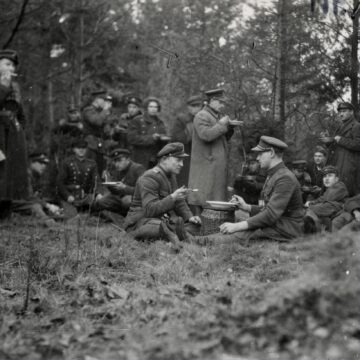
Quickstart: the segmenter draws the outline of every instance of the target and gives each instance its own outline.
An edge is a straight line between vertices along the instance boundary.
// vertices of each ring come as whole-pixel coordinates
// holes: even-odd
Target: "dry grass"
[[[345,234],[309,239],[300,239],[291,244],[257,243],[244,247],[236,243],[199,247],[187,243],[179,254],[174,254],[166,243],[159,241],[152,243],[134,241],[107,224],[99,224],[96,218],[84,224],[84,218],[79,222],[53,231],[32,226],[30,221],[16,219],[0,225],[0,359],[129,359],[226,359],[357,359],[360,352],[360,284],[360,236]],[[26,307],[27,282],[29,291],[28,301]]]

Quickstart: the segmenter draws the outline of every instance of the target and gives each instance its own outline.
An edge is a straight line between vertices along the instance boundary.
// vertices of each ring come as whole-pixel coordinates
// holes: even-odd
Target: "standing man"
[[[95,210],[106,210],[124,215],[125,215],[129,209],[134,191],[136,182],[140,176],[144,173],[145,169],[142,165],[134,162],[130,160],[130,151],[126,149],[114,149],[109,156],[111,162],[109,170],[105,172],[106,182],[117,182],[113,185],[108,185],[109,193],[98,199],[95,203]]]
[[[0,51],[0,199],[5,198],[13,200],[20,200],[28,197],[29,186],[27,172],[27,155],[25,133],[26,120],[21,102],[21,98],[19,85],[13,79],[17,77],[16,68],[18,64],[18,55],[14,50],[6,49]]]
[[[228,145],[228,140],[232,133],[229,125],[230,117],[221,115],[225,107],[228,100],[224,95],[224,89],[216,89],[205,92],[208,98],[208,105],[205,105],[203,109],[196,114],[194,120],[194,128],[192,142],[192,154],[190,166],[189,187],[199,189],[197,193],[190,194],[189,200],[189,204],[194,205],[197,213],[199,213],[208,200],[227,201]]]
[[[112,97],[108,95],[105,90],[100,90],[92,93],[94,98],[90,106],[85,107],[83,111],[84,131],[89,148],[88,157],[96,161],[99,173],[100,175],[105,167],[104,156],[104,127],[109,121],[112,105]]]
[[[334,137],[329,137],[321,136],[320,141],[327,145],[329,150],[329,157],[326,165],[333,165],[338,169],[340,178],[345,184],[349,192],[350,197],[359,193],[360,193],[360,123],[355,119],[353,105],[347,102],[339,103],[338,110],[339,117],[342,123],[336,131]]]
[[[172,141],[177,141],[183,143],[185,148],[185,152],[191,156],[191,150],[193,131],[193,123],[195,115],[202,109],[203,103],[203,97],[200,95],[195,95],[190,97],[187,101],[187,113],[183,113],[178,115],[174,122],[171,134]],[[177,179],[179,185],[183,185],[188,186],[189,175],[190,167],[190,162],[185,162],[184,166],[182,170]]]

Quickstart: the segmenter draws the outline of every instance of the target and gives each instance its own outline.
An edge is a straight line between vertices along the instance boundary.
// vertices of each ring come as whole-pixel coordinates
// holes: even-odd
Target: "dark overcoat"
[[[227,184],[228,162],[228,144],[226,135],[229,131],[228,126],[219,123],[220,115],[208,106],[206,106],[194,116],[194,128],[192,140],[192,153],[190,165],[189,187],[200,191],[192,193],[189,197],[189,204],[204,206],[207,200],[223,201],[227,201]]]
[[[349,192],[350,197],[360,192],[360,123],[355,120],[355,118],[350,118],[343,123],[336,131],[335,134],[341,137],[338,143],[334,141],[329,147],[329,151],[328,164],[336,166],[338,168],[340,176],[340,180],[344,182]]]

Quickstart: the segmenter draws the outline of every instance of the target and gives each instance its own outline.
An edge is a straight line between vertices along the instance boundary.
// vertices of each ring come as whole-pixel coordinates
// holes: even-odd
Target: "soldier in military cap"
[[[261,168],[267,171],[267,177],[260,198],[259,205],[251,205],[246,203],[242,197],[234,195],[232,201],[241,209],[249,213],[250,217],[245,221],[241,221],[237,223],[225,223],[220,226],[220,233],[201,238],[209,242],[236,240],[267,240],[288,241],[302,234],[303,232],[303,222],[304,212],[301,194],[300,185],[295,176],[285,165],[282,160],[284,151],[287,149],[287,144],[280,140],[269,136],[262,136],[257,146],[251,150],[258,154],[257,157]],[[199,241],[202,239],[198,237],[194,239]]]
[[[45,186],[44,175],[46,168],[49,164],[49,160],[47,156],[44,152],[39,151],[31,154],[29,158],[28,176],[30,187],[28,192],[29,196],[26,198],[19,200],[12,200],[12,211],[22,214],[34,215],[44,226],[52,226],[56,224],[55,220],[51,217],[59,217],[61,214],[61,210],[59,206],[51,202],[44,196]]]
[[[223,201],[227,200],[227,183],[228,161],[228,141],[233,133],[233,129],[230,125],[230,117],[222,114],[228,101],[223,89],[216,89],[205,92],[208,98],[208,105],[205,105],[203,109],[196,114],[194,120],[194,128],[192,142],[192,154],[190,166],[189,187],[198,188],[199,192],[195,194],[190,194],[189,203],[197,207],[197,213],[205,205],[207,200],[212,200]],[[213,174],[221,174],[221,176],[216,176]]]
[[[99,90],[92,93],[93,99],[91,105],[85,107],[83,111],[84,133],[88,142],[89,151],[88,152],[88,157],[96,161],[99,172],[100,175],[105,167],[104,156],[105,152],[104,147],[105,134],[104,131],[105,125],[110,122],[111,111],[112,107],[112,97],[108,94],[106,90]]]
[[[6,198],[16,200],[27,198],[29,195],[28,191],[29,187],[27,176],[27,157],[25,133],[26,120],[21,102],[20,88],[16,80],[16,67],[19,63],[17,52],[9,49],[0,50],[0,198]]]
[[[145,172],[137,181],[133,198],[129,212],[125,220],[125,227],[136,239],[158,239],[163,237],[169,240],[177,247],[179,240],[176,232],[175,225],[185,222],[186,228],[194,233],[201,223],[200,218],[192,214],[186,202],[186,197],[191,190],[183,186],[178,188],[176,180],[176,176],[181,170],[183,166],[183,160],[189,156],[184,151],[184,146],[180,143],[170,143],[163,147],[157,155],[158,163],[155,167]]]
[[[342,123],[338,128],[333,137],[325,136],[320,136],[320,141],[328,147],[329,154],[327,162],[327,165],[333,165],[338,169],[340,177],[348,189],[350,196],[360,193],[360,123],[354,118],[354,109],[351,103],[344,102],[339,104],[338,109],[339,118]]]
[[[136,116],[129,122],[128,141],[131,147],[132,155],[132,160],[143,165],[147,169],[155,165],[156,161],[156,155],[168,140],[166,136],[166,130],[163,122],[159,115],[161,111],[161,103],[156,97],[150,97],[144,100],[144,104],[145,112],[143,116]]]
[[[57,183],[61,199],[79,209],[87,208],[92,204],[96,197],[101,198],[100,191],[97,191],[98,180],[99,178],[96,162],[94,160],[86,158],[87,152],[87,141],[83,139],[79,139],[73,143],[73,149],[74,155],[71,156],[64,161],[60,169]]]
[[[335,167],[330,165],[324,167],[322,171],[323,173],[323,179],[325,191],[320,197],[313,201],[309,201],[304,205],[309,208],[306,213],[305,222],[305,232],[310,233],[321,230],[321,224],[326,228],[324,229],[331,231],[331,220],[339,214],[343,207],[345,200],[349,195],[345,184],[339,179],[339,170]]]
[[[113,150],[109,155],[109,158],[111,162],[108,170],[104,174],[104,182],[111,182],[116,184],[107,185],[109,192],[104,196],[95,202],[95,210],[106,210],[117,213],[125,216],[130,206],[135,187],[136,182],[140,176],[144,173],[145,169],[142,165],[134,162],[130,158],[130,150],[118,148]]]
[[[191,148],[193,132],[193,121],[196,114],[202,109],[204,100],[202,95],[194,95],[189,97],[187,101],[187,113],[180,113],[175,119],[170,133],[172,140],[183,143],[185,148],[185,152],[191,156]],[[190,162],[186,162],[182,170],[177,179],[179,185],[183,185],[187,186],[189,177],[190,166]]]

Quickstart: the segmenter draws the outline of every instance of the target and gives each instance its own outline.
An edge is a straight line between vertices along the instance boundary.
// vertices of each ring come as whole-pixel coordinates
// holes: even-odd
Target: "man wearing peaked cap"
[[[344,183],[339,178],[339,170],[335,167],[330,165],[325,167],[322,169],[323,177],[323,181],[325,189],[324,193],[320,197],[313,201],[310,201],[305,204],[308,208],[305,219],[305,232],[310,233],[320,230],[322,224],[324,225],[326,230],[332,231],[331,221],[340,212],[343,207],[345,200],[348,196],[348,191]]]
[[[175,119],[170,134],[173,141],[177,141],[183,143],[185,148],[185,152],[191,155],[192,141],[193,131],[194,127],[193,123],[195,115],[202,109],[203,105],[203,95],[194,95],[189,97],[186,103],[187,105],[187,111],[178,114]],[[184,166],[181,172],[177,177],[178,184],[187,186],[188,184],[190,168],[190,161],[184,163]]]
[[[328,155],[327,164],[336,166],[338,168],[340,177],[348,189],[350,196],[360,193],[360,124],[356,119],[354,115],[354,108],[352,104],[345,102],[341,102],[338,107],[338,116],[342,124],[337,128],[333,137],[325,136],[321,136],[320,141],[328,148]]]
[[[109,192],[102,197],[96,200],[95,205],[95,210],[107,211],[125,216],[130,206],[135,188],[135,185],[139,177],[144,173],[145,169],[142,165],[134,162],[130,158],[131,153],[128,149],[116,148],[109,153],[109,161],[107,168],[102,174],[102,178]],[[106,213],[108,218],[112,220],[117,218],[112,214]]]
[[[201,221],[198,216],[194,216],[187,205],[186,198],[190,190],[187,189],[183,186],[179,188],[176,181],[176,176],[181,170],[184,162],[188,156],[184,151],[184,146],[180,143],[171,143],[164,146],[157,154],[158,164],[153,168],[145,172],[139,179],[136,184],[133,198],[129,212],[125,220],[125,228],[137,239],[151,238],[156,239],[162,237],[172,242],[175,248],[179,250],[179,240],[183,240],[185,237],[182,231],[182,225],[185,221],[185,228],[193,233],[198,232]]]
[[[194,117],[194,127],[192,141],[192,153],[190,165],[189,183],[189,187],[200,189],[196,194],[190,194],[189,199],[189,203],[195,207],[197,213],[200,213],[202,208],[206,206],[208,200],[223,201],[227,201],[227,193],[228,153],[229,149],[228,142],[233,134],[234,130],[230,125],[230,120],[229,116],[223,114],[227,101],[223,89],[216,89],[205,92],[208,98],[208,104],[203,107]],[[214,176],[214,174],[223,174],[220,176]]]
[[[221,233],[207,236],[206,240],[210,242],[234,240],[237,241],[245,241],[261,239],[266,240],[288,241],[302,234],[304,210],[301,195],[300,185],[295,176],[284,164],[282,160],[283,153],[287,146],[284,142],[278,139],[266,136],[262,136],[257,146],[251,149],[257,153],[257,159],[262,169],[266,170],[267,176],[259,201],[259,205],[247,204],[242,197],[235,195],[232,200],[242,210],[248,212],[250,216],[247,220],[236,223],[225,223],[220,226]]]

